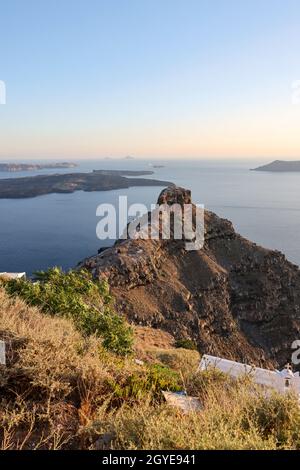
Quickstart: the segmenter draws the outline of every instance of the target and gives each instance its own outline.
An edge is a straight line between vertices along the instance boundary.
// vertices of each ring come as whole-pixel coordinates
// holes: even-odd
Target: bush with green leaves
[[[161,391],[164,390],[175,392],[182,390],[183,386],[179,373],[169,368],[169,367],[158,364],[148,364],[146,368],[127,376],[124,382],[120,383],[116,381],[112,381],[108,383],[114,395],[114,397],[122,401],[139,399],[149,395],[154,399],[162,399]]]
[[[103,339],[102,343],[105,348],[120,355],[125,355],[131,352],[133,341],[133,334],[132,330],[123,317],[117,314],[113,308],[108,283],[104,281],[95,281],[87,270],[70,271],[65,274],[60,268],[56,267],[44,272],[36,273],[35,282],[24,279],[1,280],[9,295],[21,297],[26,303],[32,306],[37,306],[46,313],[53,315],[57,315],[72,319],[79,331],[86,335],[95,334]]]
[[[178,348],[182,348],[190,350],[197,350],[197,346],[193,340],[189,339],[180,339],[175,342],[175,347]]]

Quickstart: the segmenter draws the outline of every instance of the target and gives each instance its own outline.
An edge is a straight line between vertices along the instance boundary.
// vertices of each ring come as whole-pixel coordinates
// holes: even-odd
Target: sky
[[[4,82],[6,90],[6,104],[0,104],[0,158],[12,160],[18,158],[92,158],[133,156],[137,158],[273,158],[300,159],[300,95],[292,87],[300,87],[300,0],[42,0],[0,0],[0,81]]]

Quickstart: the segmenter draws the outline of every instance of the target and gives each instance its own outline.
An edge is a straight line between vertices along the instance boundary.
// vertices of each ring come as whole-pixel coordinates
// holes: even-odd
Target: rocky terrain
[[[0,198],[28,198],[53,193],[72,193],[79,190],[86,191],[103,191],[117,189],[127,188],[135,186],[164,186],[170,182],[152,179],[138,178],[128,178],[121,175],[127,174],[139,176],[142,174],[150,174],[153,172],[143,172],[106,170],[104,171],[96,171],[89,173],[81,173],[42,175],[29,177],[0,179]]]
[[[185,251],[185,240],[118,240],[115,245],[82,262],[80,266],[92,271],[94,277],[108,279],[120,311],[125,312],[129,320],[138,325],[160,328],[174,335],[176,339],[188,338],[195,341],[200,352],[212,354],[261,365],[282,366],[291,359],[291,343],[300,337],[300,272],[298,267],[287,261],[283,254],[260,247],[237,234],[229,221],[220,218],[212,212],[205,211],[205,243],[203,249],[196,251]],[[157,203],[191,203],[190,191],[173,187],[163,191]]]
[[[34,164],[12,163],[0,163],[0,172],[12,172],[31,171],[47,169],[54,169],[73,168],[77,166],[77,164],[68,162],[59,162],[61,163],[47,164]]]
[[[278,172],[299,172],[300,170],[300,161],[285,161],[277,160],[267,164],[253,169],[253,171],[259,171]]]

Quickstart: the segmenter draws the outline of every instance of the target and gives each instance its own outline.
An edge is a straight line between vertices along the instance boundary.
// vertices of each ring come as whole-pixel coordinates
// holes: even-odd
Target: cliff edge
[[[236,233],[231,222],[205,210],[205,243],[202,249],[195,251],[186,251],[184,240],[118,240],[114,246],[82,262],[80,266],[90,270],[96,278],[106,278],[109,282],[119,310],[126,313],[129,320],[136,324],[162,329],[174,335],[176,339],[189,338],[196,342],[199,351],[259,365],[282,366],[291,359],[293,341],[300,338],[300,272],[298,267],[287,261],[283,254],[260,247]],[[172,187],[161,192],[158,202],[186,204],[191,201],[191,192],[182,188]]]

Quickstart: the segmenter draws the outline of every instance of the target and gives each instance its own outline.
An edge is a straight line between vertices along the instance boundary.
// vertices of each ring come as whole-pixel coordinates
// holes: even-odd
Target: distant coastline
[[[154,172],[150,170],[93,170],[93,173],[105,175],[114,176],[143,176],[150,175],[154,174]]]
[[[73,168],[77,167],[77,164],[69,162],[60,162],[62,163],[44,164],[35,164],[13,163],[0,163],[0,172],[14,172],[31,171],[47,169],[58,169]]]
[[[300,161],[290,161],[276,160],[266,165],[265,165],[252,169],[252,171],[256,171],[275,172],[300,172]]]
[[[0,199],[14,199],[29,198],[54,193],[72,193],[80,190],[89,192],[114,190],[139,186],[170,186],[171,182],[152,179],[138,178],[128,178],[123,175],[138,176],[154,173],[150,171],[97,170],[89,173],[73,173],[61,174],[43,175],[15,178],[10,178],[0,179]]]

